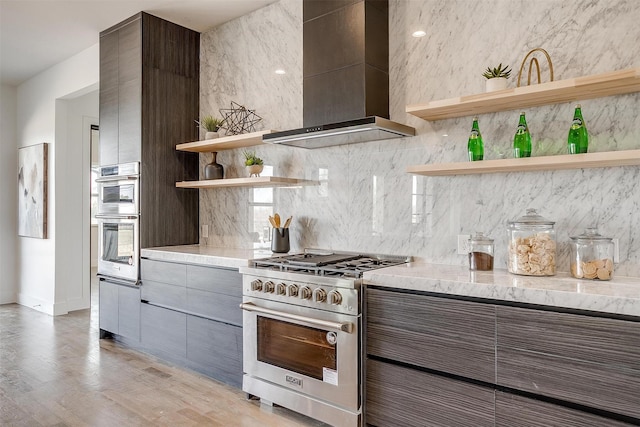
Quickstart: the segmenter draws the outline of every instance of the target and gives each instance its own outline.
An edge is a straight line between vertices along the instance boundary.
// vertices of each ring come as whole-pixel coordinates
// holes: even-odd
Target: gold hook
[[[539,51],[544,54],[548,62],[550,71],[550,75],[551,81],[554,81],[554,75],[552,62],[550,56],[547,51],[541,48],[535,48],[527,53],[525,57],[522,62],[518,75],[517,87],[521,87],[521,78],[523,69],[528,57],[535,52]],[[528,81],[527,85],[531,85],[531,79],[532,67],[535,62],[537,70],[538,83],[541,83],[541,79],[539,63],[535,57],[531,59],[529,64],[528,77]]]

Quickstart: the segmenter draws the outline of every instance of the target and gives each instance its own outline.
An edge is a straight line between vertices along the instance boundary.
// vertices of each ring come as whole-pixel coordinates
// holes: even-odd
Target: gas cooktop
[[[303,253],[272,257],[270,258],[250,260],[248,265],[253,268],[273,271],[292,272],[319,276],[353,278],[360,278],[364,272],[380,268],[411,262],[411,257],[384,255],[377,255],[342,252],[335,252],[311,249],[306,249]]]

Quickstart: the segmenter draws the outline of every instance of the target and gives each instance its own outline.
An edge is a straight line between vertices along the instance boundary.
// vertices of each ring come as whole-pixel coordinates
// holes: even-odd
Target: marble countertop
[[[504,270],[496,270],[492,272],[473,272],[462,266],[441,265],[415,262],[399,266],[389,267],[365,273],[363,278],[367,284],[394,288],[490,299],[576,309],[635,316],[640,316],[640,278],[632,277],[615,277],[610,281],[597,281],[574,279],[567,273],[559,273],[555,276],[539,277],[513,275]]]
[[[255,250],[249,249],[222,248],[202,245],[183,245],[181,246],[170,246],[141,249],[141,257],[162,261],[168,261],[222,267],[237,268],[247,266],[248,260],[260,258],[266,258],[274,255],[270,250],[264,249]]]

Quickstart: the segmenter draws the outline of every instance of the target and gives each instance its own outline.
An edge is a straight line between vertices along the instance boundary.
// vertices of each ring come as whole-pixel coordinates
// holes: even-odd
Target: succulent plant
[[[496,78],[500,77],[504,78],[508,78],[510,76],[511,70],[507,64],[504,68],[502,66],[501,62],[498,66],[498,67],[491,69],[493,68],[488,67],[487,69],[483,74],[484,77],[488,79]]]
[[[209,132],[217,132],[222,125],[224,121],[223,119],[216,118],[210,115],[208,115],[203,117],[201,121],[196,121],[197,124],[204,129]]]
[[[261,158],[257,157],[255,152],[253,151],[243,151],[243,154],[245,158],[245,165],[248,166],[257,165],[261,165],[263,164],[263,160]]]

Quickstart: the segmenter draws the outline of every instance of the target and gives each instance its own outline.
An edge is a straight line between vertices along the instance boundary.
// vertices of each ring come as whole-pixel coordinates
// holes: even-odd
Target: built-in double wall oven
[[[140,260],[139,225],[140,207],[140,166],[138,162],[100,167],[100,176],[96,181],[98,185],[98,213],[96,217],[98,221],[98,275],[129,281],[137,284],[139,280]]]

